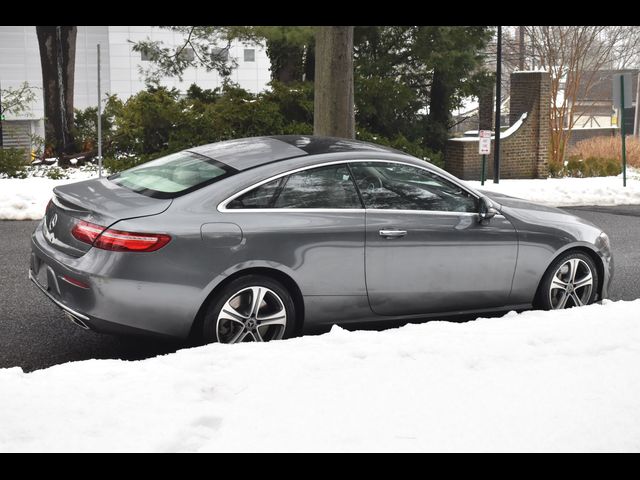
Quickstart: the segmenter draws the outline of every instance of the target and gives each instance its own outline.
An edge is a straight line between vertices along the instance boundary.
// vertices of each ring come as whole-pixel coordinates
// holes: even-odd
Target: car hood
[[[500,193],[483,190],[479,190],[482,194],[487,196],[493,201],[499,204],[499,210],[508,215],[513,215],[526,222],[540,224],[552,224],[556,225],[563,224],[578,224],[602,230],[595,224],[574,214],[558,208],[544,205]]]

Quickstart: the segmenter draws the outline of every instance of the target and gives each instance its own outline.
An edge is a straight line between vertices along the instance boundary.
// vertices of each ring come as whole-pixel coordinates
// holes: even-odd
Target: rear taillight
[[[72,230],[72,235],[78,240],[85,243],[92,245],[96,239],[105,229],[105,227],[87,222],[81,221],[75,225]]]
[[[83,221],[81,221],[72,228],[72,235],[78,240],[91,245],[97,248],[114,251],[145,252],[150,252],[155,251],[163,247],[171,240],[170,236],[162,234],[128,232],[112,229],[106,229],[102,226]]]

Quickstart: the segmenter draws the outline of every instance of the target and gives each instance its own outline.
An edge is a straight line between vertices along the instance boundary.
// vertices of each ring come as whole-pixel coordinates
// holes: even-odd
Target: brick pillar
[[[505,179],[516,178],[546,178],[548,173],[549,124],[550,106],[550,78],[547,72],[514,72],[511,76],[510,119],[511,126],[520,119],[525,112],[527,116],[517,129],[513,130],[501,140],[501,177]],[[480,179],[480,164],[478,152],[478,140],[474,138],[453,138],[448,140],[445,155],[445,169],[463,179]],[[492,162],[489,162],[487,176],[492,177]]]
[[[548,173],[549,128],[550,108],[550,75],[546,72],[513,72],[510,79],[511,85],[510,108],[510,121],[511,125],[519,119],[525,111],[528,115],[527,120],[532,126],[532,133],[536,140],[536,155],[535,159],[537,178],[545,178]]]

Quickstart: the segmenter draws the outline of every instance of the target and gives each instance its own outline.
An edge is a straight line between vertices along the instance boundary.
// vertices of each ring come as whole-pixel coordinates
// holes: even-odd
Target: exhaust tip
[[[65,311],[65,315],[71,320],[71,322],[83,329],[88,330],[90,329],[90,327],[80,319],[76,317],[70,313]]]

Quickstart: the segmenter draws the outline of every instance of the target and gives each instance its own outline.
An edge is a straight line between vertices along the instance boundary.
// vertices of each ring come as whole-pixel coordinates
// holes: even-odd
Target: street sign
[[[613,74],[613,105],[615,108],[619,108],[621,104],[621,77],[623,77],[624,89],[624,103],[623,108],[631,108],[633,99],[632,96],[632,80],[631,73],[626,73],[622,74]],[[622,117],[622,114],[619,116]]]
[[[491,130],[479,130],[479,155],[486,155],[490,154],[491,142]]]

